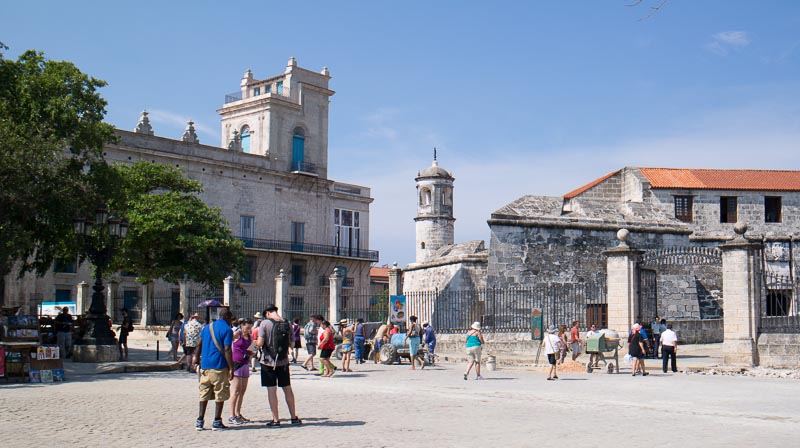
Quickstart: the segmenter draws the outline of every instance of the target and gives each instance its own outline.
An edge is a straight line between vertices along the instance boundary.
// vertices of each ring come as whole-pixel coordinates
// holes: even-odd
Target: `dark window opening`
[[[693,204],[693,200],[692,196],[674,196],[674,204],[675,218],[681,221],[686,222],[692,222],[693,218],[693,212],[692,208]]]
[[[586,323],[587,327],[593,324],[597,326],[597,328],[607,328],[608,324],[608,304],[586,304]]]
[[[781,212],[782,206],[781,201],[781,197],[776,197],[766,196],[764,201],[765,213],[765,223],[781,223]]]
[[[241,282],[246,283],[255,283],[256,276],[257,270],[257,256],[245,256],[244,270],[241,274]]]
[[[737,197],[720,197],[720,223],[737,223]]]
[[[73,274],[77,272],[75,260],[68,259],[62,258],[57,258],[54,262],[53,271],[57,273],[68,273]]]
[[[305,262],[301,260],[293,260],[291,267],[291,286],[305,286]]]

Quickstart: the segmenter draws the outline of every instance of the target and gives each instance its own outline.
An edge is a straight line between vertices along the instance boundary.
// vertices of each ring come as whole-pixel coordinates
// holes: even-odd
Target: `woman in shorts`
[[[230,415],[228,422],[229,425],[239,425],[252,422],[250,420],[242,416],[241,411],[243,398],[247,389],[250,373],[249,359],[254,355],[249,349],[253,342],[251,338],[253,325],[252,321],[245,319],[240,324],[241,328],[240,337],[233,342],[232,347],[232,359],[234,363],[234,377],[231,382]]]
[[[480,375],[480,367],[482,347],[485,343],[483,335],[481,331],[481,326],[480,322],[474,322],[471,326],[467,334],[466,343],[466,352],[468,360],[468,364],[466,372],[464,374],[464,380],[467,380],[472,367],[475,366],[476,372],[476,379],[479,380],[483,378]]]
[[[416,359],[418,360],[422,369],[424,369],[424,360],[419,353],[419,349],[421,341],[421,334],[422,330],[417,321],[417,316],[409,316],[409,327],[406,335],[409,345],[409,350],[411,366],[411,370],[415,370]]]
[[[330,359],[332,354],[335,349],[334,334],[329,321],[322,321],[322,327],[319,338],[320,360],[323,372],[322,372],[321,376],[326,377],[330,377],[335,373],[335,368]]]
[[[342,336],[341,354],[342,356],[342,368],[343,372],[352,372],[350,367],[353,353],[353,348],[354,331],[352,327],[348,326],[348,321],[344,319],[340,321],[339,326]]]
[[[644,345],[644,339],[641,333],[642,325],[636,324],[633,328],[628,340],[629,346],[629,355],[633,360],[632,375],[636,376],[637,373],[641,372],[642,376],[646,376],[650,374],[646,372],[644,359],[647,352]]]
[[[177,351],[181,341],[180,335],[183,324],[184,317],[182,313],[178,313],[172,321],[168,330],[167,331],[167,339],[170,341],[171,345],[170,353],[173,357],[175,361],[178,361],[178,356]]]

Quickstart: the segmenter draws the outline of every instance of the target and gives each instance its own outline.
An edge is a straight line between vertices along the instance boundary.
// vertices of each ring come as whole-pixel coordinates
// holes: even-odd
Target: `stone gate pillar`
[[[330,299],[329,300],[329,322],[334,325],[337,325],[339,321],[342,291],[344,278],[339,268],[337,267],[329,278]]]
[[[179,312],[185,316],[188,317],[198,311],[195,309],[189,310],[189,289],[187,280],[179,281]]]
[[[392,268],[388,269],[389,287],[389,295],[403,295],[402,273],[402,269],[398,268],[398,263],[394,261]]]
[[[223,281],[223,305],[233,308],[234,307],[233,300],[233,290],[234,286],[233,277],[229,275]]]
[[[617,232],[618,246],[602,252],[607,258],[607,290],[608,328],[618,331],[623,338],[627,335],[638,313],[638,282],[636,258],[645,251],[632,249],[626,242],[629,235],[628,229],[621,229]]]
[[[76,300],[77,310],[77,314],[81,315],[85,314],[89,304],[89,300],[87,300],[88,294],[90,287],[88,283],[82,280],[77,286],[77,295]],[[112,309],[107,308],[110,314],[111,310]]]
[[[278,308],[281,315],[284,315],[289,304],[289,281],[288,277],[283,269],[281,269],[275,279],[275,304]]]
[[[724,364],[753,366],[758,364],[757,341],[757,334],[760,318],[760,305],[756,289],[759,285],[755,279],[759,272],[756,268],[758,244],[751,243],[743,237],[748,227],[743,223],[739,223],[734,227],[737,237],[719,248],[723,251],[722,259],[724,310],[723,322],[724,326],[723,354]]]

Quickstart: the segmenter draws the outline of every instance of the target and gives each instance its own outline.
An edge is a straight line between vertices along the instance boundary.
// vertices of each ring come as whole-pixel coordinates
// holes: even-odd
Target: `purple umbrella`
[[[211,300],[206,300],[200,303],[199,303],[198,307],[216,307],[223,306],[221,305],[223,304],[216,300],[210,299]]]

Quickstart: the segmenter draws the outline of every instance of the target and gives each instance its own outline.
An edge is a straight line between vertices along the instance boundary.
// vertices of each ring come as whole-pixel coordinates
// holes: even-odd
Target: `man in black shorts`
[[[281,387],[284,391],[285,399],[291,415],[291,424],[296,425],[302,424],[295,411],[295,400],[290,380],[288,349],[285,353],[278,354],[277,359],[273,358],[271,349],[277,341],[273,341],[273,332],[274,326],[285,320],[278,314],[278,308],[274,305],[269,305],[264,312],[264,319],[259,327],[257,345],[262,350],[261,367],[261,387],[267,387],[269,404],[272,414],[272,420],[265,426],[272,427],[280,427],[277,393],[277,387]],[[293,334],[287,340],[288,348],[292,347],[294,343]]]

